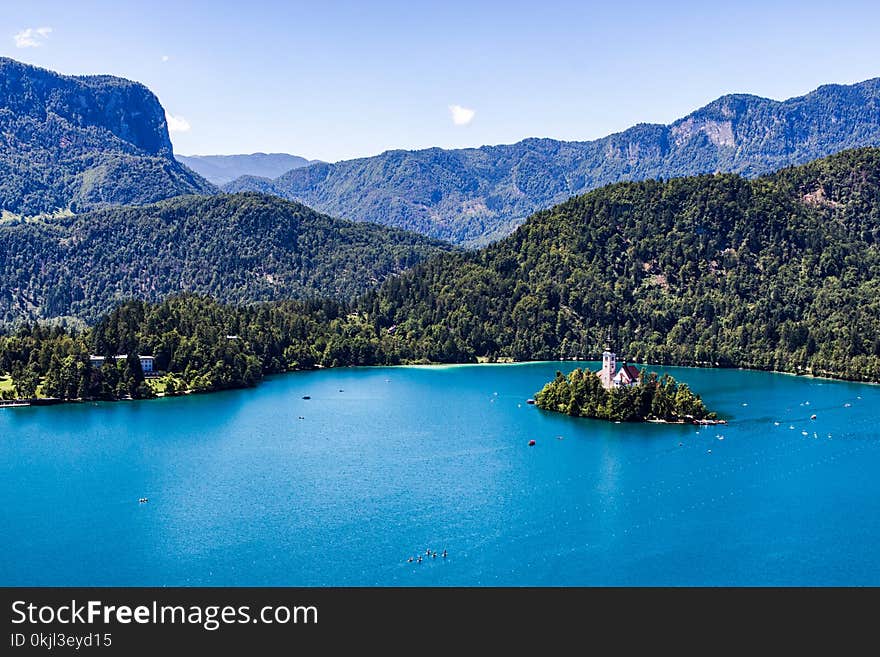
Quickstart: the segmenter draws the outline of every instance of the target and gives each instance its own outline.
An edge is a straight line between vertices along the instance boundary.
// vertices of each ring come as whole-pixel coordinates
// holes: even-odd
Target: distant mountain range
[[[164,110],[155,96],[141,84],[109,76],[71,77],[0,57],[0,208],[4,216],[79,213],[116,205],[141,205],[180,195],[217,193],[218,189],[207,178],[219,182],[244,173],[222,186],[228,192],[255,191],[301,202],[333,216],[403,228],[473,248],[507,236],[532,213],[610,182],[731,171],[752,177],[854,147],[880,145],[880,77],[850,86],[826,85],[806,95],[781,102],[747,95],[727,95],[668,126],[643,124],[589,143],[530,138],[515,144],[456,150],[389,151],[377,156],[329,164],[284,154],[173,157]]]
[[[259,191],[297,200],[334,216],[401,227],[469,246],[484,244],[508,234],[530,214],[581,193],[612,182],[719,172],[734,172],[751,177],[855,147],[880,145],[880,77],[850,86],[826,85],[808,94],[781,102],[749,95],[726,95],[670,125],[641,124],[620,133],[590,142],[567,142],[550,139],[528,139],[515,144],[456,150],[389,151],[377,156],[330,164],[321,163],[295,169],[275,179],[243,177],[226,184],[226,191]]]
[[[32,215],[62,211],[80,212],[110,205],[147,203],[182,194],[217,192],[215,187],[174,159],[168,133],[165,112],[155,95],[141,84],[110,76],[75,77],[62,75],[5,58],[0,58],[0,208],[5,214]]]
[[[183,291],[206,294],[227,302],[246,303],[264,300],[328,298],[349,300],[380,283],[386,278],[450,248],[448,244],[397,229],[333,219],[304,206],[274,197],[254,194],[185,196],[146,206],[110,208],[76,216],[48,219],[7,219],[0,222],[0,324],[70,315],[91,321],[125,299],[158,300]]]
[[[283,174],[290,170],[303,167],[316,162],[297,156],[284,153],[254,153],[235,155],[175,155],[176,159],[206,179],[213,184],[220,186],[242,176],[252,176],[274,178]]]

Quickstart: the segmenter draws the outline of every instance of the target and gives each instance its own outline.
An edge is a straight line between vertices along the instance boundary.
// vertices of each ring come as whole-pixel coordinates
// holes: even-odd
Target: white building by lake
[[[637,367],[624,362],[618,371],[617,366],[617,358],[615,353],[607,348],[603,353],[603,362],[602,369],[596,373],[602,382],[603,386],[607,389],[636,386],[640,384],[640,373]]]

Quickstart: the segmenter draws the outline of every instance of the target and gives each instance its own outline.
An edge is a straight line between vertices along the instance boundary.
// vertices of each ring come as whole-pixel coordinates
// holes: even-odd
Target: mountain
[[[143,207],[109,208],[77,216],[38,220],[8,219],[0,222],[0,322],[73,315],[90,321],[125,299],[159,300],[177,292],[194,292],[237,303],[290,298],[330,297],[347,300],[435,253],[450,249],[449,245],[397,229],[333,219],[301,205],[274,197],[245,194],[237,195],[186,196]]]
[[[507,238],[480,251],[442,253],[387,281],[351,305],[317,300],[231,305],[188,294],[153,303],[131,300],[115,308],[84,332],[37,324],[0,337],[0,373],[11,374],[16,396],[31,397],[42,378],[44,393],[63,398],[146,396],[132,366],[89,368],[89,354],[153,353],[157,368],[174,373],[174,391],[219,389],[254,384],[265,374],[303,368],[508,358],[537,359],[597,356],[611,328],[618,357],[642,362],[752,367],[880,382],[880,149],[860,149],[753,180],[731,174],[617,184],[594,191],[537,214]],[[164,283],[168,275],[138,276],[133,269],[152,260],[140,256],[132,268],[116,264],[115,245],[89,261],[154,285]],[[174,225],[189,226],[172,215],[164,231],[159,209],[147,213],[158,218],[147,227],[160,233],[163,256],[179,279],[169,243],[175,241]],[[281,204],[254,195],[197,201],[200,209],[220,204],[208,217],[229,215],[223,204]],[[265,246],[255,241],[247,248],[227,248],[204,276],[210,280],[223,262],[240,271],[232,254],[248,257]],[[89,275],[58,286],[67,296],[91,292]],[[257,218],[248,212],[225,227],[247,224],[247,235]],[[86,237],[95,242],[112,238],[113,225]],[[181,198],[159,206],[169,208],[195,202]],[[36,263],[32,278],[47,277]],[[191,257],[206,258],[195,245]],[[150,242],[129,247],[148,251]],[[69,236],[55,242],[71,247]],[[217,248],[208,240],[204,253]],[[242,276],[228,275],[234,286]],[[303,206],[289,206],[308,215]]]
[[[548,359],[598,356],[609,328],[614,330],[618,354],[638,362],[740,366],[880,381],[880,148],[847,151],[822,160],[755,179],[725,174],[615,184],[590,192],[533,216],[510,236],[482,250],[447,254],[422,264],[368,293],[363,303],[367,321],[393,335],[411,359],[468,362],[480,358]]]
[[[515,144],[456,150],[389,151],[378,156],[330,164],[321,163],[289,171],[275,180],[239,179],[226,186],[227,191],[264,191],[299,201],[335,216],[401,227],[469,246],[484,244],[508,234],[531,213],[606,184],[621,181],[730,171],[751,177],[823,157],[848,148],[880,145],[880,78],[849,86],[827,85],[803,96],[781,102],[749,95],[726,95],[670,125],[638,125],[618,134],[587,142],[567,142],[548,139],[528,139]]]
[[[176,155],[176,159],[212,183],[219,186],[228,183],[237,178],[244,176],[251,176],[269,178],[275,178],[290,170],[307,166],[313,162],[298,156],[281,153],[255,153],[244,155],[194,155],[190,156]]]
[[[0,58],[0,211],[27,216],[60,211],[78,212],[110,205],[147,203],[181,194],[216,192],[211,184],[173,159],[164,110],[155,95],[141,84],[110,76],[75,77],[62,75],[5,58]]]

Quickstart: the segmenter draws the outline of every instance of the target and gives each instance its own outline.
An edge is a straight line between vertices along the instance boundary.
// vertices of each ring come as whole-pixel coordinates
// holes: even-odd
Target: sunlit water
[[[723,427],[614,424],[546,413],[524,403],[559,369],[571,370],[576,363],[342,369],[278,376],[254,389],[172,399],[0,410],[0,585],[501,585],[880,584],[880,438],[880,387],[736,370],[667,369],[731,422]],[[449,556],[426,557],[427,548]],[[406,561],[421,553],[423,563]]]

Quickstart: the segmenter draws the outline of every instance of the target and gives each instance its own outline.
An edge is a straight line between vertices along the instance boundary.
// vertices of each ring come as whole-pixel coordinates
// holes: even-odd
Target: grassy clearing
[[[157,378],[146,379],[146,382],[155,394],[164,394],[167,389],[169,381],[173,381],[175,391],[181,391],[185,386],[185,382],[182,380],[170,374],[167,374]]]
[[[14,394],[14,384],[11,376],[7,375],[2,375],[0,378],[0,393],[7,391]],[[35,397],[39,398],[44,396],[42,389],[42,379],[37,388]]]

